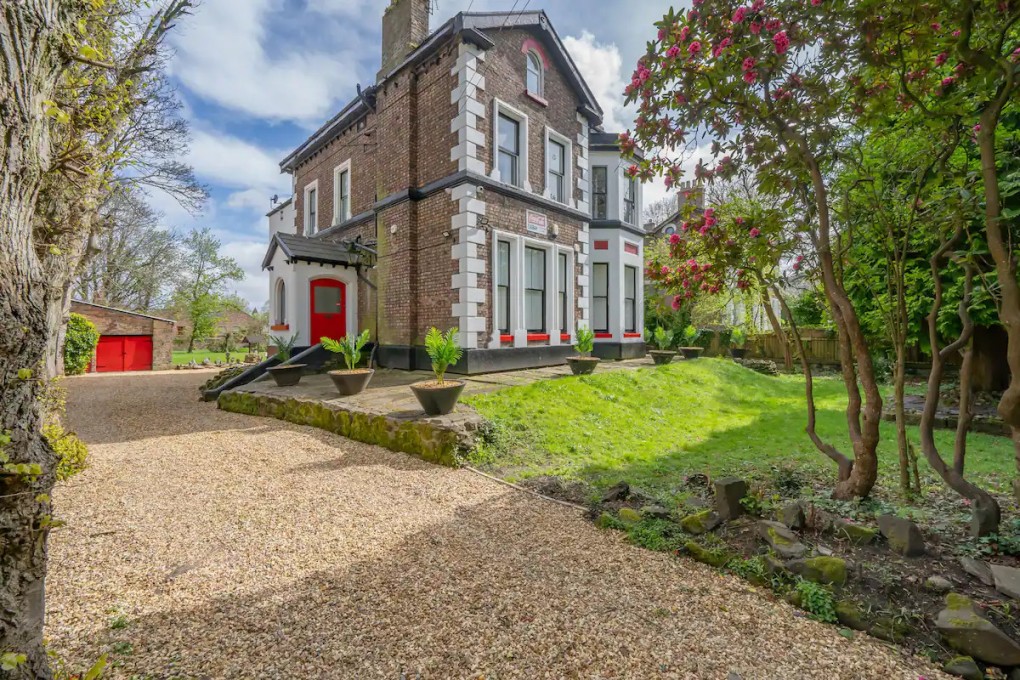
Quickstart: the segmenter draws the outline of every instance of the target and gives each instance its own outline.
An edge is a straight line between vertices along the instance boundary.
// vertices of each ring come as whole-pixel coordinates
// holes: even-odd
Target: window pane
[[[309,226],[310,230],[315,230],[317,227],[317,218],[316,214],[317,210],[317,191],[313,189],[308,192],[308,206]]]
[[[501,114],[499,118],[499,147],[513,154],[519,153],[519,123],[511,118]]]
[[[630,299],[629,299],[625,301],[625,315],[626,325],[625,332],[636,332],[636,326],[635,301]]]
[[[636,280],[636,269],[631,266],[625,266],[625,297],[630,298],[635,298]]]
[[[509,333],[510,323],[510,304],[509,287],[504,285],[498,286],[498,302],[499,318],[498,320],[500,333]]]
[[[559,174],[563,174],[563,162],[565,151],[563,145],[552,140],[549,145],[549,168],[550,170]]]
[[[314,288],[313,312],[317,314],[336,314],[341,312],[341,289],[336,287],[327,287],[322,286]]]
[[[539,332],[544,330],[544,319],[543,300],[544,296],[541,290],[525,290],[525,320],[527,330],[533,332]]]
[[[503,241],[498,241],[497,284],[504,285],[509,285],[510,275],[510,266],[509,262],[510,258],[510,243]]]
[[[593,324],[595,332],[606,332],[608,329],[608,301],[604,298],[598,300],[594,300],[593,317]]]
[[[526,255],[525,262],[525,273],[526,277],[525,284],[526,288],[545,289],[545,251],[529,247],[524,250]]]
[[[608,264],[604,263],[597,263],[593,265],[593,295],[600,296],[608,296]]]
[[[537,56],[533,53],[528,53],[527,58],[527,90],[532,93],[541,95],[541,65]]]
[[[567,286],[568,274],[567,270],[568,266],[568,259],[566,253],[560,253],[558,256],[559,260],[560,282],[560,291],[562,292],[566,291]]]
[[[608,170],[606,166],[598,166],[593,168],[593,217],[596,219],[607,219],[608,212],[607,201],[608,177]]]
[[[514,185],[518,185],[517,161],[517,157],[501,150],[499,153],[499,168],[500,176],[503,182]]]

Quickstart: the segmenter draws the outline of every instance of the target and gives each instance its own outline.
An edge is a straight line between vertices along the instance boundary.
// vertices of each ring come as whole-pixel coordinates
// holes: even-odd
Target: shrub
[[[353,371],[361,359],[362,354],[362,350],[369,340],[370,334],[370,330],[366,329],[358,336],[349,335],[339,341],[326,337],[320,339],[323,346],[328,351],[340,354],[343,356],[347,369]]]
[[[94,324],[81,314],[72,313],[69,318],[65,335],[64,352],[64,372],[68,375],[77,375],[85,373],[94,355],[100,335]]]
[[[582,327],[577,330],[576,334],[577,342],[573,347],[580,355],[585,356],[590,355],[594,347],[594,333],[589,327]]]
[[[282,363],[291,358],[291,354],[297,342],[298,335],[296,334],[289,337],[279,336],[271,336],[271,342],[277,350],[277,355]]]
[[[830,623],[836,623],[835,603],[831,591],[823,586],[810,581],[802,580],[797,583],[795,589],[801,598],[801,607],[819,621]]]
[[[693,325],[687,325],[682,332],[682,339],[686,347],[694,346],[694,344],[701,335],[701,331]]]
[[[87,459],[88,451],[86,444],[74,434],[65,431],[61,424],[54,423],[43,426],[43,434],[47,441],[57,454],[59,458],[56,468],[56,476],[58,481],[64,481],[78,474],[88,467]]]
[[[652,340],[659,351],[667,351],[672,347],[674,339],[674,332],[666,329],[661,326],[657,326],[652,334]]]
[[[449,330],[445,335],[436,328],[431,327],[426,337],[426,350],[432,362],[432,367],[440,386],[444,383],[445,373],[450,366],[456,364],[462,357],[463,351],[457,340],[459,329],[455,327]]]
[[[730,332],[730,344],[732,347],[739,348],[743,347],[746,341],[746,334],[744,330],[738,327],[733,327]]]

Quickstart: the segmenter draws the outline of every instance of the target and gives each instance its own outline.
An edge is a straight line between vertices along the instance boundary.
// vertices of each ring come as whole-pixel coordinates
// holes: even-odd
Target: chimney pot
[[[381,69],[376,77],[380,81],[393,70],[429,36],[430,0],[392,0],[384,12],[382,23],[382,52]]]

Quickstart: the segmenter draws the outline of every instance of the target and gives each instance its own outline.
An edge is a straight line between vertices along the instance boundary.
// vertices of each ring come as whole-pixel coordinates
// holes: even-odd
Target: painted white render
[[[292,198],[288,198],[281,204],[268,214],[269,236],[270,241],[276,233],[296,234],[296,209]]]
[[[592,287],[592,304],[597,291],[594,278],[597,265],[601,264],[608,265],[608,323],[603,329],[593,316],[592,328],[597,332],[596,343],[643,343],[644,315],[644,291],[643,240],[635,234],[616,228],[593,228],[591,230],[592,245],[591,258],[593,276]],[[628,273],[633,277],[634,293],[633,323],[629,324],[625,315],[627,280]]]

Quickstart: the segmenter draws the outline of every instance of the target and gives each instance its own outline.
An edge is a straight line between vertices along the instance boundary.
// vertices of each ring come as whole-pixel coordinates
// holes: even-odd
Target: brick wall
[[[175,324],[171,321],[163,321],[105,307],[76,302],[72,302],[71,312],[83,315],[95,325],[101,336],[153,336],[153,370],[164,370],[172,367],[173,342],[175,334]]]

